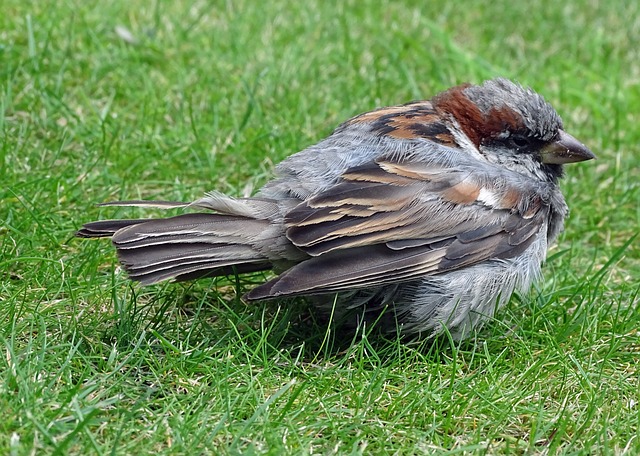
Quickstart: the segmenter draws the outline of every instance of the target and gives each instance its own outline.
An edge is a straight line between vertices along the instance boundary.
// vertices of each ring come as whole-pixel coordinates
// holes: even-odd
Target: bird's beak
[[[541,149],[542,163],[549,164],[563,164],[584,161],[596,158],[594,154],[583,144],[574,137],[561,130],[559,132],[559,138],[555,141],[548,144]]]

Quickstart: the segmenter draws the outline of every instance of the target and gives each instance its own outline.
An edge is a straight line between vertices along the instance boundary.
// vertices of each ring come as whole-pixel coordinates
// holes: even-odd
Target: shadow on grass
[[[216,280],[212,283],[205,281],[186,284],[167,284],[143,288],[132,285],[116,287],[126,293],[113,292],[114,312],[102,335],[103,342],[123,346],[131,345],[146,331],[173,351],[206,350],[210,356],[225,356],[229,353],[249,352],[254,360],[261,362],[283,358],[292,362],[309,364],[346,361],[357,351],[377,365],[384,365],[386,360],[397,361],[399,353],[408,350],[435,363],[450,357],[453,352],[474,346],[475,341],[455,342],[445,335],[433,338],[418,338],[404,336],[397,331],[389,331],[392,311],[365,314],[362,309],[350,311],[338,318],[318,309],[303,298],[285,299],[255,303],[245,303],[241,298],[243,291],[249,288],[245,281]]]

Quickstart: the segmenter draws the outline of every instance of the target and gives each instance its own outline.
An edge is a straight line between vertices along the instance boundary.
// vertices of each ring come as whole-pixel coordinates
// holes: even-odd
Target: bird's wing
[[[418,161],[408,162],[390,158],[383,158],[346,171],[336,184],[304,201],[286,215],[287,236],[292,243],[311,257],[250,292],[248,299],[262,299],[303,294],[319,294],[409,280],[423,275],[436,274],[469,266],[491,259],[503,259],[515,257],[528,248],[545,225],[549,207],[533,186],[527,189],[496,168],[460,167],[456,169],[441,163]]]

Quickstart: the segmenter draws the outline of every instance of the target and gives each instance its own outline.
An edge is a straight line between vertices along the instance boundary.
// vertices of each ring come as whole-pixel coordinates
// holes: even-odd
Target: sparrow
[[[448,332],[455,341],[466,338],[492,316],[515,293],[525,293],[540,276],[547,250],[561,232],[568,209],[558,185],[565,164],[594,159],[594,153],[564,130],[563,122],[553,107],[534,91],[504,78],[497,78],[478,85],[462,84],[426,100],[372,110],[345,121],[327,138],[285,159],[276,168],[275,176],[252,198],[236,198],[214,191],[193,202],[133,201],[102,203],[108,206],[132,206],[168,209],[185,208],[198,211],[160,219],[105,220],[86,223],[75,235],[86,238],[110,237],[128,277],[147,285],[170,279],[177,281],[269,270],[276,276],[248,292],[244,298],[253,301],[307,295],[318,308],[332,308],[340,315],[356,308],[376,315],[387,311],[386,325],[404,334],[429,337]]]

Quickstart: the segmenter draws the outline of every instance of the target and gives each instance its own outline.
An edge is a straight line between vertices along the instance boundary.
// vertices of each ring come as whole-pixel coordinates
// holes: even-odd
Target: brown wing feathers
[[[304,261],[289,269],[276,278],[252,290],[246,295],[247,299],[256,300],[287,296],[317,294],[357,288],[363,288],[373,285],[378,286],[388,283],[406,280],[431,272],[444,253],[443,249],[435,252],[428,247],[398,251],[391,250],[383,244],[335,251]]]
[[[385,161],[351,170],[344,174],[344,181],[295,208],[286,217],[287,235],[292,242],[313,257],[291,268],[273,280],[255,289],[246,296],[250,299],[262,299],[279,296],[333,292],[353,288],[374,286],[411,279],[427,274],[434,274],[475,264],[493,258],[508,258],[518,255],[531,244],[543,225],[545,211],[539,200],[534,200],[524,217],[509,197],[509,192],[500,192],[489,186],[484,188],[469,175],[461,172],[452,180],[456,173],[448,172],[448,181],[440,180],[441,170],[424,164],[396,163]],[[484,217],[464,216],[463,206],[473,204],[485,206]],[[462,218],[454,219],[440,215],[443,207],[452,204],[461,206],[456,213],[463,214]],[[478,200],[482,190],[491,194],[497,208],[487,207],[487,202]]]

